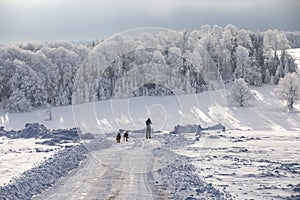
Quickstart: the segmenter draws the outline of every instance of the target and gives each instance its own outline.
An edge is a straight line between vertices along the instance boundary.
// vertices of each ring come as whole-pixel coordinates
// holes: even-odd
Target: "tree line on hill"
[[[31,43],[5,46],[0,46],[0,107],[15,112],[24,112],[40,107],[69,105],[73,103],[79,103],[132,96],[151,95],[171,95],[175,93],[198,93],[210,89],[205,76],[201,71],[206,65],[206,54],[219,72],[220,77],[225,83],[242,78],[250,85],[260,86],[264,84],[277,84],[286,74],[296,71],[297,67],[292,58],[286,50],[290,48],[300,47],[300,32],[285,32],[277,30],[269,30],[265,32],[254,32],[249,30],[239,29],[233,25],[228,25],[223,28],[218,26],[204,25],[198,29],[191,31],[162,31],[155,33],[146,32],[134,37],[126,35],[117,34],[107,40],[84,42],[52,42],[36,44]]]

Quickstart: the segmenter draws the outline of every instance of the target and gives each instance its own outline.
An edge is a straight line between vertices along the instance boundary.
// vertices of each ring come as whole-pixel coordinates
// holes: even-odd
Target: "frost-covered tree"
[[[26,95],[24,91],[16,90],[17,91],[13,91],[10,97],[8,107],[9,110],[15,112],[26,112],[31,110],[32,108],[31,102],[30,101]]]
[[[233,76],[232,70],[231,59],[231,55],[228,49],[224,49],[220,47],[219,46],[218,53],[218,57],[217,64],[221,75],[223,80],[226,81],[231,80]]]
[[[249,31],[242,29],[238,31],[237,36],[237,44],[246,48],[249,49],[252,47],[252,44],[250,36]]]
[[[52,98],[54,98],[54,92],[56,89],[55,80],[56,76],[55,71],[52,64],[46,57],[42,55],[38,52],[34,52],[26,50],[24,50],[14,46],[11,46],[4,49],[4,50],[0,52],[0,56],[3,60],[4,62],[5,73],[8,73],[11,78],[15,74],[16,66],[13,64],[17,63],[14,61],[19,61],[24,64],[28,66],[33,72],[35,72],[36,76],[39,77],[40,85],[43,85],[48,97],[47,102],[51,102]],[[8,95],[9,96],[10,92]]]
[[[264,47],[267,51],[268,50],[270,49],[274,51],[274,57],[278,56],[277,55],[278,50],[284,50],[288,48],[290,48],[289,43],[289,42],[286,37],[286,35],[284,32],[280,32],[276,29],[274,30],[267,30],[264,34]]]
[[[274,55],[276,55],[278,48],[278,43],[277,38],[278,30],[269,30],[271,29],[267,30],[264,34],[264,49],[267,50],[274,50]]]
[[[263,36],[261,33],[257,32],[254,33],[250,33],[249,32],[252,43],[252,48],[250,48],[250,56],[253,61],[253,64],[257,66],[260,66],[261,68],[262,75],[262,79],[264,78],[265,74],[264,75],[265,70],[264,65],[264,49],[263,40]]]
[[[35,52],[36,52],[42,48],[43,46],[43,45],[38,43],[34,43],[28,42],[30,43],[26,43],[19,45],[19,48],[30,51]]]
[[[291,48],[300,48],[300,33],[299,31],[297,32],[286,32],[286,36],[290,44]]]
[[[274,30],[269,30],[264,33],[263,32],[264,38],[264,42],[263,44],[264,52],[263,54],[265,58],[263,67],[262,72],[265,72],[265,69],[269,69],[270,74],[274,76],[274,79],[276,85],[280,79],[284,77],[287,73],[296,71],[294,66],[293,61],[291,63],[289,56],[286,52],[286,49],[290,48],[289,42],[287,38],[285,33],[277,30],[276,29]],[[263,74],[262,78],[264,79],[265,78],[265,74]]]
[[[275,91],[279,98],[284,99],[282,100],[286,101],[288,110],[292,110],[295,103],[297,103],[300,99],[300,82],[299,75],[295,73],[289,73],[281,80],[280,81],[278,86]]]
[[[53,72],[57,73],[55,77],[56,77],[56,84],[57,90],[55,95],[54,102],[51,103],[56,106],[64,105],[68,105],[71,103],[71,99],[73,90],[74,79],[76,78],[76,73],[79,68],[81,63],[80,56],[74,52],[66,49],[62,47],[57,47],[59,48],[44,48],[41,50],[44,55],[54,64],[55,69]]]
[[[269,30],[263,33],[240,29],[233,25],[229,25],[224,28],[218,26],[204,25],[198,29],[191,31],[166,31],[143,33],[136,37],[122,34],[116,34],[107,40],[95,41],[93,46],[93,41],[80,42],[56,41],[38,44],[30,43],[20,45],[0,46],[0,106],[7,108],[11,105],[20,111],[26,108],[44,106],[48,104],[52,106],[67,105],[71,103],[81,103],[118,97],[146,95],[171,95],[170,87],[176,94],[193,93],[198,93],[208,88],[204,73],[210,62],[214,63],[225,83],[230,82],[234,79],[242,78],[250,85],[260,85],[266,83],[276,84],[288,73],[298,71],[294,61],[285,49],[300,44],[299,33],[287,33],[276,30]],[[29,82],[21,87],[26,87],[31,84],[31,90],[19,87],[13,79],[21,80],[16,70],[28,78]],[[35,82],[39,84],[47,98],[45,102],[37,99],[40,88],[35,86]],[[19,103],[20,99],[24,99],[24,103]],[[150,79],[150,84],[144,81]],[[11,99],[17,99],[13,104]],[[134,70],[141,67],[141,70]]]
[[[250,85],[261,86],[262,84],[262,77],[260,69],[258,66],[253,65],[249,67],[248,66],[246,76],[245,78],[246,82]]]
[[[0,53],[0,102],[4,108],[7,104],[7,99],[8,99],[11,93],[10,84],[9,85],[10,80],[15,72],[16,64],[15,62],[11,62],[7,60],[1,58],[2,55]]]
[[[252,96],[252,94],[250,90],[247,85],[247,84],[244,79],[240,78],[240,79],[235,80],[231,89],[231,99],[239,104],[239,106],[243,107]]]
[[[230,64],[233,71],[234,73],[236,66],[236,52],[238,44],[237,43],[237,32],[238,30],[236,26],[231,24],[228,24],[224,29],[222,36],[221,42],[222,48],[226,48],[230,54]]]
[[[242,78],[246,80],[248,79],[247,75],[249,74],[248,71],[250,70],[250,66],[249,53],[248,49],[244,47],[240,46],[238,46],[236,52],[236,68],[234,74],[235,79],[237,79]]]
[[[54,42],[49,42],[46,47],[49,48],[57,49],[58,48],[63,48],[75,53],[76,53],[81,62],[83,62],[86,58],[90,51],[86,46],[79,44],[75,44],[71,42],[67,41],[52,41]]]
[[[9,110],[16,112],[20,112],[29,111],[34,107],[39,107],[45,105],[47,101],[47,94],[42,80],[28,65],[23,62],[19,61],[15,61],[17,66],[14,74],[10,81],[10,87],[12,91],[9,100]]]

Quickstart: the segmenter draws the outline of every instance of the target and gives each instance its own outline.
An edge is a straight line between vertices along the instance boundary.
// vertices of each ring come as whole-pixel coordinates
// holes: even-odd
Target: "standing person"
[[[119,132],[116,137],[117,143],[120,143],[121,138],[121,134]]]
[[[129,135],[128,131],[127,130],[124,134],[124,141],[128,141]]]
[[[151,125],[152,123],[149,117],[146,122],[146,139],[151,139]]]

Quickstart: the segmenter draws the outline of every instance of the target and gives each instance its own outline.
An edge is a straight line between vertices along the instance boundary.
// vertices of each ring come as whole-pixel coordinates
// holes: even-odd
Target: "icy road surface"
[[[161,145],[159,141],[154,139],[148,140],[141,137],[136,137],[127,142],[122,141],[120,144],[115,144],[109,148],[91,153],[88,156],[78,168],[70,173],[68,177],[62,179],[51,188],[33,199],[65,200],[66,199],[140,199],[170,199],[170,191],[160,189],[158,183],[153,179],[158,175],[157,170],[171,162],[172,158],[168,155],[161,155],[161,157],[154,157],[151,152],[152,150]]]

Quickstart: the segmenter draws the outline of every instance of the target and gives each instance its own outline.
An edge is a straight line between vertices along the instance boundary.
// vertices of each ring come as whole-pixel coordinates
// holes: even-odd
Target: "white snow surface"
[[[155,135],[149,140],[144,139],[144,133],[134,133],[128,142],[116,143],[112,146],[103,150],[94,151],[89,154],[82,164],[67,177],[61,180],[50,189],[33,199],[38,200],[55,199],[59,200],[68,199],[166,199],[181,199],[192,198],[190,199],[213,198],[224,199],[226,195],[203,181],[195,172],[196,168],[189,164],[188,158],[172,153],[173,145],[168,145],[168,141],[173,140],[179,137],[177,147],[184,145],[188,142],[183,136],[169,135]],[[114,140],[114,138],[109,139]]]
[[[211,126],[220,123],[231,129],[256,130],[300,130],[300,118],[299,105],[296,105],[295,111],[288,113],[284,102],[280,101],[275,94],[274,90],[276,86],[265,86],[261,87],[249,87],[255,96],[245,107],[238,107],[227,100],[225,96],[229,94],[230,90],[205,92],[195,95],[188,95],[157,97],[138,97],[126,99],[116,99],[92,103],[61,107],[56,107],[52,108],[53,121],[46,121],[48,118],[46,110],[42,109],[27,113],[8,113],[4,111],[0,111],[0,125],[4,126],[6,130],[13,129],[22,129],[27,122],[38,122],[45,125],[49,129],[80,127],[83,132],[89,132],[97,134],[113,131],[120,129],[137,130],[143,129],[145,121],[149,116],[153,123],[154,130],[169,131],[175,126],[179,124],[183,125],[188,124],[199,124],[203,127]]]
[[[170,191],[164,190],[151,191],[151,185],[155,185],[155,183],[149,172],[156,171],[172,161],[173,157],[171,156],[163,155],[164,158],[154,157],[151,151],[161,145],[158,140],[144,140],[144,136],[143,139],[139,138],[130,138],[129,142],[125,142],[120,144],[114,144],[113,147],[90,153],[85,161],[67,178],[61,181],[52,188],[41,195],[37,196],[35,199],[49,200],[54,199],[60,200],[67,199],[155,199],[160,198],[170,199]]]
[[[235,130],[226,132],[208,131],[204,131],[199,141],[193,144],[174,151],[180,154],[189,156],[192,160],[192,163],[197,167],[202,178],[207,182],[220,189],[225,188],[231,194],[233,199],[299,199],[300,195],[299,191],[300,185],[300,140],[299,142],[300,135],[299,131],[248,131]],[[196,137],[193,133],[190,137]]]
[[[144,199],[208,199],[212,198],[223,199],[231,196],[214,188],[211,184],[208,184],[201,179],[197,173],[195,167],[191,165],[188,157],[178,155],[172,152],[173,149],[182,147],[193,142],[182,135],[158,134],[154,134],[150,140],[146,140],[144,133],[135,133],[130,136],[129,142],[111,145],[115,138],[108,135],[104,137],[103,135],[98,139],[85,145],[74,146],[60,151],[50,159],[41,165],[25,172],[20,178],[15,180],[10,185],[0,188],[0,199],[28,199],[34,196],[33,199]]]
[[[130,140],[110,147],[108,143],[101,148],[86,145],[88,152],[72,152],[71,172],[58,173],[67,176],[57,182],[58,178],[50,178],[51,183],[41,181],[39,178],[45,176],[45,170],[31,169],[42,174],[33,179],[26,176],[6,190],[7,194],[13,194],[17,191],[26,198],[40,193],[54,184],[52,188],[34,198],[39,199],[62,199],[68,197],[72,199],[93,199],[97,197],[122,199],[159,198],[190,199],[213,198],[217,199],[230,198],[243,199],[248,198],[269,199],[290,197],[296,199],[291,195],[299,195],[300,188],[299,173],[299,157],[294,155],[299,155],[300,119],[299,104],[293,112],[287,112],[284,102],[280,101],[274,94],[275,85],[274,86],[250,87],[255,96],[245,107],[237,107],[226,99],[229,90],[189,95],[158,97],[141,97],[106,101],[70,106],[52,108],[53,121],[44,121],[48,118],[46,110],[38,110],[28,113],[7,113],[2,110],[0,116],[0,124],[7,129],[22,129],[27,122],[39,122],[52,129],[79,127],[85,132],[95,133],[105,137],[115,144],[115,131],[119,129],[134,130],[142,130],[146,119],[150,117],[153,123],[154,130],[169,132],[177,125],[200,125],[205,128],[220,123],[226,127],[226,133],[210,132],[197,135],[199,141],[195,141],[195,133],[184,133],[172,135],[154,133],[152,140],[146,140],[143,133],[130,133]],[[60,154],[55,173],[66,167]],[[45,162],[46,171],[52,168],[53,162]],[[27,196],[26,190],[31,187],[38,187]],[[87,157],[77,169],[73,170],[86,155]],[[19,199],[14,196],[8,196],[12,199]],[[28,187],[28,179],[32,182]],[[226,194],[228,190],[232,196]],[[225,193],[220,192],[225,188]],[[112,134],[103,134],[108,132]]]
[[[1,173],[0,186],[10,183],[12,177],[18,177],[22,173],[36,166],[40,163],[52,156],[61,148],[57,146],[47,146],[39,144],[36,144],[36,142],[40,142],[44,140],[38,139],[12,139],[4,137],[0,137],[0,175]]]
[[[67,176],[70,171],[78,167],[81,161],[85,159],[88,151],[93,151],[101,149],[106,148],[112,144],[102,137],[96,140],[92,143],[88,143],[85,145],[75,145],[67,147],[59,151],[51,157],[39,165],[32,168],[28,170],[23,173],[18,177],[14,178],[10,184],[0,187],[0,199],[3,200],[11,199],[12,200],[27,199],[31,199],[32,196],[39,194],[44,191],[55,183],[61,178]]]

